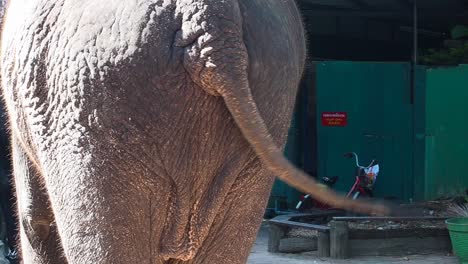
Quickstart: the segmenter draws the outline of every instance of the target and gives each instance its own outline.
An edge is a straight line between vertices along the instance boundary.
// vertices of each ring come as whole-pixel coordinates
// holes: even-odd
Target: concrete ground
[[[322,259],[317,257],[314,252],[310,252],[299,254],[274,254],[267,252],[268,236],[268,229],[263,225],[260,230],[256,241],[248,260],[247,264],[325,264],[458,264],[457,258],[453,257],[438,255],[410,256],[388,257],[362,257],[345,260]]]

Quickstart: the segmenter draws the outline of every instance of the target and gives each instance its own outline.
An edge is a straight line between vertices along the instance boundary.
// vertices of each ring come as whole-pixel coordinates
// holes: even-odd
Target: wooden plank
[[[268,248],[268,252],[275,253],[281,252],[279,250],[280,240],[285,236],[286,232],[286,228],[283,227],[278,225],[270,224],[269,227],[269,231]]]
[[[322,258],[326,257],[330,257],[330,234],[327,232],[318,232],[318,241],[317,245],[318,257]]]
[[[416,255],[425,254],[432,254],[436,253],[441,254],[445,254],[450,252],[452,248],[451,244],[450,237],[427,237],[423,238],[417,237],[407,237],[409,238],[373,239],[359,239],[355,240],[353,239],[349,240],[349,249],[352,253],[352,257],[357,256],[397,256],[418,254]]]
[[[371,229],[367,230],[353,229],[349,228],[349,239],[386,239],[395,238],[418,237],[422,238],[425,237],[449,237],[449,233],[447,229],[431,228],[423,228],[401,229],[391,229],[385,230]]]
[[[330,227],[322,225],[317,225],[304,223],[291,221],[281,220],[277,220],[273,219],[269,221],[270,224],[277,225],[295,227],[299,227],[307,229],[315,230],[323,232],[328,232],[330,229]]]
[[[333,217],[333,220],[338,221],[419,221],[423,220],[434,221],[444,221],[448,219],[447,217]]]
[[[345,259],[349,257],[348,240],[348,226],[347,222],[337,221],[331,221],[330,240],[330,254],[331,258],[340,259]]]
[[[316,251],[317,249],[317,239],[310,238],[294,237],[290,237],[288,238],[284,238],[280,240],[279,248],[279,252],[284,253],[297,253],[311,251]]]

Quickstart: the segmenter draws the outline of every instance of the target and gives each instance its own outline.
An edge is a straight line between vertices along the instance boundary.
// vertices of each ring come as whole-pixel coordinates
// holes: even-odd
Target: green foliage
[[[428,65],[447,65],[468,64],[468,43],[466,43],[460,47],[449,48],[438,50],[433,49],[429,49],[426,54],[421,57],[421,63]]]
[[[452,29],[451,34],[453,39],[459,39],[468,38],[468,27],[466,26],[461,25],[457,25]]]

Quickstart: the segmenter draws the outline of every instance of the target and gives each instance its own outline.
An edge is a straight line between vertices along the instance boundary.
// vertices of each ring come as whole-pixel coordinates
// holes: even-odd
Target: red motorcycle
[[[359,163],[359,159],[357,154],[353,152],[343,154],[347,158],[355,158],[356,166],[356,172],[355,181],[353,185],[345,197],[350,197],[354,200],[360,197],[374,197],[373,190],[374,185],[379,172],[379,165],[376,160],[372,160],[368,166],[361,166]],[[302,195],[300,200],[296,206],[296,210],[303,212],[307,210],[314,209],[320,209],[324,210],[331,209],[335,209],[330,206],[326,204],[320,202],[313,199],[311,195],[307,194]],[[331,188],[335,185],[339,178],[337,175],[333,177],[323,177],[321,180],[321,185],[325,188]]]

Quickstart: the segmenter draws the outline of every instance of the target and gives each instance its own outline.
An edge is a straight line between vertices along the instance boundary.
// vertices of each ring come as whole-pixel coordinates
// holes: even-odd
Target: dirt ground
[[[317,257],[314,252],[310,252],[299,254],[274,254],[267,252],[268,236],[268,229],[264,225],[260,230],[256,241],[248,260],[247,264],[326,264],[458,264],[456,257],[452,257],[437,255],[411,256],[387,257],[363,257],[344,260],[321,259]]]

